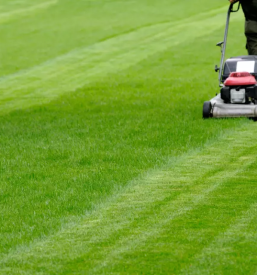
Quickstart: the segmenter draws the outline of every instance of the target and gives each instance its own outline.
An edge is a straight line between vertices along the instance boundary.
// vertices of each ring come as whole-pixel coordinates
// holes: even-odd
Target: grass
[[[221,40],[226,7],[222,1],[197,1],[198,10],[190,3],[170,1],[76,1],[23,1],[17,6],[6,0],[0,6],[1,63],[0,68],[0,148],[1,152],[0,169],[1,208],[0,227],[0,274],[39,274],[128,273],[197,273],[211,272],[205,263],[216,257],[212,271],[232,273],[254,272],[255,258],[250,255],[253,250],[255,206],[254,172],[255,148],[251,143],[256,133],[254,123],[245,119],[202,121],[201,114],[203,101],[208,100],[217,92],[217,75],[211,71],[219,59],[219,51],[211,46]],[[233,17],[232,34],[228,50],[233,55],[238,55],[245,51],[241,15]],[[231,241],[231,236],[246,242],[245,248]],[[222,264],[221,255],[226,256],[227,270]],[[244,225],[250,233],[238,234]],[[233,256],[249,253],[249,257]],[[228,250],[223,253],[223,241]]]
[[[232,273],[243,274],[247,271],[251,273],[255,272],[256,258],[253,253],[255,245],[256,191],[256,145],[248,146],[256,134],[257,129],[255,125],[250,131],[246,125],[239,128],[240,133],[227,135],[221,141],[210,144],[200,152],[193,152],[167,165],[162,170],[154,171],[144,178],[135,181],[119,194],[101,207],[86,216],[80,221],[67,227],[48,238],[37,242],[26,248],[22,248],[1,260],[5,274],[26,270],[27,274],[44,271],[48,274],[72,274],[76,272],[90,274],[123,273],[140,274],[146,271],[163,274],[171,273],[180,274],[215,274]],[[226,155],[226,167],[223,161]],[[226,260],[224,265],[224,256]]]
[[[204,13],[190,19],[195,21],[192,22],[190,30],[188,27],[189,19],[176,22],[164,22],[142,27],[124,34],[117,35],[89,46],[73,50],[66,54],[60,56],[44,63],[0,79],[0,89],[2,90],[1,101],[3,102],[1,112],[7,112],[22,106],[24,108],[36,105],[39,99],[41,105],[68,91],[73,91],[86,84],[96,81],[101,77],[124,70],[130,67],[154,54],[183,43],[198,36],[201,37],[223,25],[222,13],[216,17],[216,13],[224,10],[224,8]],[[205,24],[209,26],[208,31],[205,27]],[[215,19],[219,20],[220,24],[216,23]],[[215,13],[215,17],[208,18]]]

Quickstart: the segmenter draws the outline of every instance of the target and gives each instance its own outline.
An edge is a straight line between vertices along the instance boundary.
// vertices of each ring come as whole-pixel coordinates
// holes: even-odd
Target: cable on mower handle
[[[226,23],[225,32],[223,41],[216,44],[216,46],[220,46],[221,48],[221,52],[222,54],[220,63],[220,67],[218,68],[216,64],[215,69],[216,72],[219,71],[219,86],[222,86],[222,77],[223,67],[225,56],[225,54],[227,42],[228,31],[230,18],[230,13],[234,12],[238,12],[240,8],[240,2],[238,2],[238,5],[236,9],[234,10],[233,11],[233,7],[235,3],[230,4],[227,14],[227,18]]]

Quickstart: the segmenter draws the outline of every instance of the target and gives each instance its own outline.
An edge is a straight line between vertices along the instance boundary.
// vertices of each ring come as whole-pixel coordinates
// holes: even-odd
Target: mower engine
[[[225,80],[224,85],[224,87],[222,87],[220,92],[221,98],[225,102],[223,103],[241,104],[245,104],[243,103],[249,104],[250,102],[255,103],[257,99],[257,83],[255,77],[248,72],[234,72],[230,74],[230,76]]]

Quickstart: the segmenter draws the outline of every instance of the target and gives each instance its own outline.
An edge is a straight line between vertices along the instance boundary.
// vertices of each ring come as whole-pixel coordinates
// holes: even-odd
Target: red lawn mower
[[[215,66],[215,71],[219,73],[219,79],[220,93],[209,101],[204,102],[203,109],[203,118],[209,118],[214,117],[214,118],[237,117],[247,117],[257,119],[257,83],[256,79],[257,75],[257,56],[254,55],[233,57],[228,59],[224,62],[230,16],[231,12],[237,12],[240,8],[240,2],[235,10],[233,8],[233,4],[231,4],[228,11],[225,32],[223,41],[218,43],[217,46],[220,46],[222,55],[220,63],[220,67]]]

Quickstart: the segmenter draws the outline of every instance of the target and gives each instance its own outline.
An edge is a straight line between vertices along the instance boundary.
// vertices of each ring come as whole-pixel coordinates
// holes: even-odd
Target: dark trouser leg
[[[257,21],[253,21],[249,20],[245,22],[245,33],[247,41],[246,47],[249,55],[257,55]]]

